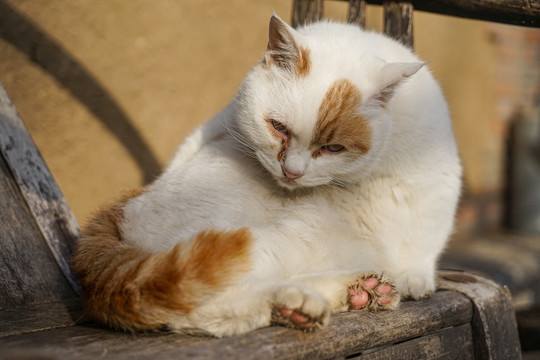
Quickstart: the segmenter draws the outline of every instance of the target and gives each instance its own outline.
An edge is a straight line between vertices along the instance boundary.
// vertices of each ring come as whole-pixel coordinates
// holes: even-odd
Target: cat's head
[[[273,176],[281,187],[291,189],[333,184],[346,186],[357,182],[375,168],[385,150],[392,128],[392,117],[387,105],[391,99],[398,84],[415,73],[422,67],[423,63],[387,63],[363,49],[358,49],[350,37],[360,30],[344,24],[331,26],[327,24],[317,31],[310,31],[309,27],[296,31],[275,15],[270,20],[268,45],[263,59],[247,76],[236,100],[238,129],[260,162]]]

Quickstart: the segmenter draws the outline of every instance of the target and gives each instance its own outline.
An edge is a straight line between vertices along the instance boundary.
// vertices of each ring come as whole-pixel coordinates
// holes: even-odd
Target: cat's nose
[[[282,167],[283,174],[289,179],[297,179],[303,176],[305,174],[302,172],[297,172],[288,170],[286,167]]]

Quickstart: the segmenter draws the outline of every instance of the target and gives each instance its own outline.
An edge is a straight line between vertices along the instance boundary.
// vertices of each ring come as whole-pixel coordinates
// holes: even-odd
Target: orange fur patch
[[[268,127],[271,135],[280,141],[280,150],[277,155],[277,159],[280,161],[285,156],[290,140],[290,135],[285,135],[287,134],[280,133],[274,129],[271,121],[267,117],[266,122]],[[272,148],[274,148],[273,145]]]
[[[248,230],[244,229],[228,232],[207,231],[201,233],[187,243],[178,244],[168,251],[156,253],[149,253],[131,246],[123,242],[119,225],[123,220],[123,207],[130,198],[140,195],[143,191],[136,191],[123,196],[120,201],[101,210],[88,225],[79,241],[73,261],[74,268],[80,279],[86,311],[94,318],[113,327],[131,331],[139,329],[158,329],[169,321],[172,317],[188,313],[221,288],[232,282],[250,269],[249,252],[253,239]]]
[[[318,115],[318,119],[314,131],[312,144],[319,150],[321,146],[333,144],[338,144],[342,145],[346,148],[348,153],[356,157],[366,153],[370,149],[371,143],[371,130],[368,123],[362,116],[358,114],[358,107],[361,103],[361,94],[358,88],[349,81],[345,79],[341,79],[336,81],[327,92],[319,108]],[[315,157],[321,154],[317,151],[312,155]]]
[[[300,47],[299,50],[299,55],[298,60],[296,64],[296,74],[301,77],[306,77],[309,73],[311,66],[311,64],[310,53],[308,49]]]

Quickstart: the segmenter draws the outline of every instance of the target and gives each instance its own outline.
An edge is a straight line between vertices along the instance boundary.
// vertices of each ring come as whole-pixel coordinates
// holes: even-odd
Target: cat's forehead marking
[[[318,118],[314,130],[312,144],[319,146],[334,144],[339,144],[345,146],[349,152],[355,155],[360,155],[369,151],[371,144],[371,130],[367,121],[358,112],[358,108],[361,103],[362,98],[360,90],[347,79],[341,79],[334,82],[325,95],[320,105],[318,112]]]

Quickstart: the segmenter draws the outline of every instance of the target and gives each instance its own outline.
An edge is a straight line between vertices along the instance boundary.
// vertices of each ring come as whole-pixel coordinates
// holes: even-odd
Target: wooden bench
[[[364,359],[447,358],[511,359],[521,357],[515,317],[509,290],[486,278],[459,271],[440,271],[439,289],[431,298],[419,301],[404,302],[399,310],[379,313],[349,312],[334,316],[327,328],[310,334],[279,327],[270,327],[239,336],[223,339],[164,333],[143,333],[131,334],[112,331],[92,322],[83,315],[77,280],[70,267],[70,258],[79,230],[77,222],[4,89],[0,87],[0,290],[0,359],[47,358],[116,358],[194,358],[233,358],[238,359],[281,358],[285,359],[344,358]],[[540,6],[530,2],[528,7],[515,0],[501,2],[460,0],[427,1],[384,2],[384,31],[412,47],[412,12],[416,9],[531,26],[540,26]],[[297,26],[322,17],[322,0],[296,0],[293,7],[293,24]],[[348,21],[363,25],[365,3],[383,3],[379,1],[350,0]]]

